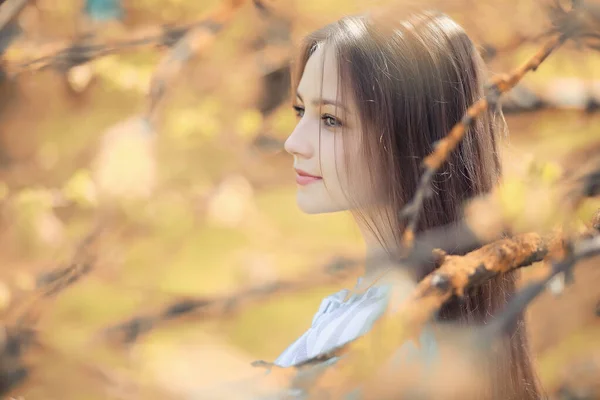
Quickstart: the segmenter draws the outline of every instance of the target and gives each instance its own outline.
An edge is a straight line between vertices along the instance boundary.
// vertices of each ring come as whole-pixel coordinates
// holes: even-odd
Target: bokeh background
[[[224,0],[127,0],[69,1],[33,0],[0,31],[4,73],[0,85],[0,306],[6,326],[29,309],[35,310],[35,329],[40,341],[25,361],[28,374],[11,394],[28,399],[76,399],[137,398],[141,387],[178,398],[199,395],[201,386],[245,375],[251,360],[272,360],[307,328],[323,297],[355,283],[361,267],[332,268],[345,259],[359,260],[364,250],[359,233],[348,214],[305,216],[296,208],[292,158],[281,149],[296,120],[289,99],[289,60],[297,40],[305,33],[343,15],[364,11],[391,1],[275,0],[263,3],[270,12],[264,13],[250,2],[241,6],[208,48],[198,52],[168,84],[153,130],[133,118],[147,109],[151,80],[158,64],[172,50],[150,39],[146,45],[112,49],[82,65],[61,64],[56,51],[88,35],[89,43],[100,46],[131,37],[145,29],[160,33],[201,20]],[[559,161],[570,151],[599,141],[600,56],[571,44],[552,55],[509,96],[504,105],[510,132],[502,143],[506,174],[522,174],[535,161]],[[533,349],[541,381],[550,392],[562,384],[573,363],[584,362],[600,348],[600,273],[594,261],[577,268],[574,282],[556,295],[544,292],[528,310]],[[549,19],[542,1],[461,1],[420,3],[443,10],[460,22],[485,54],[491,73],[510,71],[535,51]],[[28,301],[51,271],[69,264],[82,246],[81,241],[101,227],[93,239],[93,260],[69,287],[39,301]],[[178,318],[156,318],[147,324],[149,330],[125,343],[123,336],[106,334],[106,329],[138,316],[160,315],[168,306],[190,300],[217,301],[209,312],[191,312]],[[22,63],[43,54],[50,55],[49,68],[40,69]],[[523,271],[523,280],[535,275],[535,266]],[[218,301],[230,297],[240,302]],[[402,10],[403,0],[393,2]]]

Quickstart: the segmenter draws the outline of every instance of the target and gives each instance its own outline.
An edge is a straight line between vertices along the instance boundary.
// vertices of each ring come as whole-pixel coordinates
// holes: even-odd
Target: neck
[[[390,267],[389,261],[390,257],[389,251],[385,244],[389,242],[389,238],[381,237],[378,232],[373,232],[367,224],[361,221],[357,221],[358,226],[364,241],[366,249],[365,262],[365,279],[380,274]]]
[[[395,235],[387,229],[384,221],[379,221],[367,223],[361,220],[356,220],[358,226],[364,241],[366,249],[365,268],[365,273],[363,279],[365,285],[369,285],[376,280],[378,280],[384,275],[388,278],[394,275],[394,280],[399,280],[404,282],[411,287],[415,284],[414,277],[408,271],[401,269],[398,265],[393,262],[394,253],[398,254],[394,249],[396,241]],[[374,233],[372,228],[376,227],[384,227]],[[386,215],[384,214],[374,214],[377,215]]]

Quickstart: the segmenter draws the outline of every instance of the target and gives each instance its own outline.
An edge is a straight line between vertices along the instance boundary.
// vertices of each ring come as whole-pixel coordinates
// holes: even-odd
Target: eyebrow
[[[312,104],[316,106],[320,104],[323,105],[332,105],[341,109],[345,111],[347,111],[346,107],[340,103],[332,100],[320,98],[319,98],[312,100]],[[303,104],[305,102],[304,101],[301,95],[297,93],[296,96]]]

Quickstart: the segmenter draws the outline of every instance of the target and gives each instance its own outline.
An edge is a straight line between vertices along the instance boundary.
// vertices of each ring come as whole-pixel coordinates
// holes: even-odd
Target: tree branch
[[[279,294],[302,291],[314,287],[316,282],[323,285],[335,283],[347,279],[358,270],[361,263],[356,260],[338,258],[326,265],[317,274],[312,273],[299,280],[294,281],[282,280],[241,291],[230,296],[218,297],[200,297],[186,298],[175,301],[156,312],[145,315],[138,315],[128,320],[110,327],[104,330],[108,337],[117,343],[132,343],[142,335],[148,332],[162,323],[189,315],[202,319],[221,316],[237,312],[247,307]]]
[[[546,276],[536,281],[529,284],[525,287],[510,301],[505,310],[499,317],[483,328],[483,338],[495,338],[499,336],[511,326],[522,313],[532,300],[540,294],[546,288],[548,283],[552,278],[561,273],[568,273],[580,260],[592,257],[600,254],[600,236],[596,236],[577,241],[563,258],[552,262],[551,267]]]
[[[145,47],[175,46],[168,56],[182,62],[200,49],[196,48],[206,46],[201,42],[210,41],[210,35],[214,35],[241,5],[245,3],[245,0],[228,0],[218,9],[208,13],[196,21],[186,24],[143,27],[128,33],[123,37],[112,39],[103,39],[94,43],[94,36],[88,36],[72,41],[61,40],[43,44],[33,42],[23,41],[13,48],[9,48],[4,57],[9,75],[13,77],[27,71],[36,71],[51,67],[68,68],[85,63],[95,58]],[[171,64],[172,61],[163,60],[163,64]]]
[[[444,304],[454,296],[462,296],[467,290],[480,284],[493,276],[526,266],[544,259],[550,250],[558,244],[557,237],[545,238],[534,232],[500,240],[482,247],[463,256],[442,255],[441,266],[420,282],[407,301],[394,313],[389,312],[372,329],[373,335],[380,335],[385,330],[392,326],[385,321],[401,319],[404,328],[403,335],[398,335],[397,342],[389,345],[393,348],[397,348],[407,337],[416,337],[423,327],[440,308]],[[319,363],[334,357],[339,357],[350,353],[356,348],[360,347],[364,337],[372,335],[369,333],[362,338],[306,361],[297,367]]]

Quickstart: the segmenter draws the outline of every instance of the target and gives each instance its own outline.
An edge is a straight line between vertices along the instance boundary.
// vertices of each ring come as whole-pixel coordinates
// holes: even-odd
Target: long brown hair
[[[391,253],[398,244],[406,223],[399,215],[399,211],[415,195],[423,159],[463,116],[470,105],[483,96],[485,76],[484,64],[475,46],[462,28],[446,15],[435,12],[421,12],[400,21],[371,15],[345,17],[307,36],[303,43],[293,76],[293,91],[294,95],[308,59],[318,46],[325,45],[336,54],[339,74],[338,91],[342,101],[354,100],[360,121],[359,157],[369,162],[357,163],[356,158],[346,163],[351,182],[368,182],[370,189],[385,206],[377,215],[365,214],[359,206],[350,211],[359,218]],[[490,191],[501,177],[501,167],[498,151],[498,136],[506,127],[501,110],[490,110],[476,120],[433,181],[433,193],[425,202],[416,232],[451,224],[461,218],[465,200]],[[524,321],[522,317],[504,339],[507,350],[503,356],[494,361],[491,394],[493,398],[514,399],[536,399],[539,395],[529,355]],[[515,289],[515,273],[509,273],[492,279],[444,307],[438,319],[468,324],[481,324],[494,317],[504,306]],[[431,270],[422,270],[419,280]],[[354,197],[350,189],[349,200]]]

